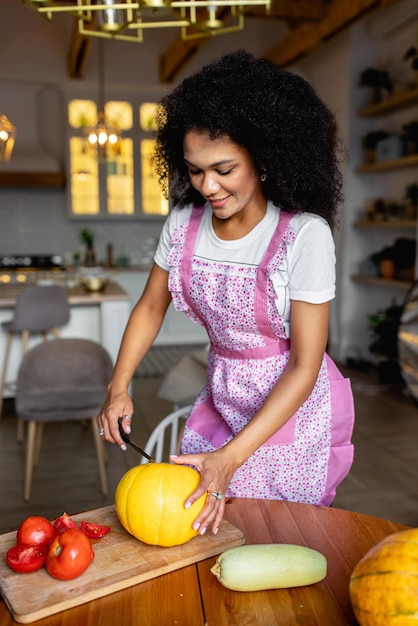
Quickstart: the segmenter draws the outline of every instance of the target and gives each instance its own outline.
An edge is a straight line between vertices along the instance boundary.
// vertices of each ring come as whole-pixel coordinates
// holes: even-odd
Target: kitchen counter
[[[98,342],[108,351],[114,363],[119,350],[121,341],[131,310],[129,293],[115,282],[110,281],[104,290],[100,292],[88,292],[80,285],[67,287],[68,296],[70,307],[70,318],[67,324],[60,329],[61,336],[65,338],[83,338]],[[0,323],[13,319],[17,296],[25,286],[16,284],[10,285],[0,284]],[[11,347],[4,397],[14,397],[14,387],[9,383],[16,380],[22,354],[21,339],[17,334]],[[6,334],[3,329],[0,333],[0,359],[2,359],[6,348]],[[29,339],[29,350],[41,340],[41,336],[31,335]]]
[[[68,287],[68,294],[71,306],[75,307],[89,304],[122,301],[129,300],[129,309],[132,310],[146,287],[151,265],[128,265],[124,266],[90,268],[92,274],[99,273],[107,276],[110,281],[105,291],[97,293],[87,293],[78,281],[83,273],[88,273],[87,268],[49,269],[16,271],[12,272],[6,268],[0,271],[0,311],[15,305],[16,296],[24,285],[37,284],[62,284]],[[206,330],[201,326],[193,322],[183,313],[175,310],[174,306],[170,304],[159,333],[155,340],[153,345],[204,344],[208,341]]]
[[[112,301],[129,301],[129,295],[121,286],[111,280],[103,291],[99,292],[89,292],[81,285],[73,287],[67,287],[68,298],[71,305],[82,305],[94,303],[95,304]],[[24,287],[19,285],[8,285],[0,284],[0,309],[14,307],[16,303],[16,299],[18,295]]]

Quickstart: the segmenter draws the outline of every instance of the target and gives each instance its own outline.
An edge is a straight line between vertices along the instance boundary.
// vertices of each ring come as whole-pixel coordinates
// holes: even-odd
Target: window
[[[124,101],[109,101],[105,103],[104,112],[108,121],[122,132],[122,137],[103,161],[97,157],[97,149],[89,145],[86,138],[85,129],[96,124],[98,112],[96,103],[91,100],[70,100],[68,107],[68,118],[70,130],[69,144],[70,162],[70,195],[71,213],[75,216],[119,217],[162,216],[167,215],[170,205],[163,195],[151,162],[155,141],[152,136],[156,103],[142,103],[139,107],[136,124],[131,103]]]
[[[154,214],[167,215],[169,208],[168,202],[164,197],[152,166],[152,158],[155,142],[152,138],[143,138],[140,143],[141,167],[142,194],[142,210],[144,214]],[[156,104],[147,102],[142,104],[139,108],[139,125],[144,134],[149,134],[155,129],[155,116]]]

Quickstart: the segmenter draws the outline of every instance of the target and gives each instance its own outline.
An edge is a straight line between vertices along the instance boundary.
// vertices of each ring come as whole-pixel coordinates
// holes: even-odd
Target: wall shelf
[[[375,221],[363,219],[356,221],[353,225],[354,228],[363,229],[386,229],[390,230],[400,228],[411,229],[415,230],[417,227],[417,221],[410,219],[396,219],[381,221]]]
[[[355,282],[367,285],[375,285],[380,287],[384,286],[392,288],[407,290],[409,289],[412,283],[408,281],[393,279],[384,279],[377,277],[371,277],[359,275],[353,275],[351,279]]]
[[[358,117],[376,117],[397,111],[414,104],[418,102],[418,86],[413,89],[399,93],[381,102],[363,107],[358,111]]]
[[[42,188],[47,188],[64,189],[66,180],[64,172],[0,172],[0,187]]]
[[[414,154],[403,157],[400,159],[387,161],[376,163],[365,164],[359,167],[354,170],[358,173],[366,173],[383,171],[406,168],[409,167],[418,166],[418,154]]]

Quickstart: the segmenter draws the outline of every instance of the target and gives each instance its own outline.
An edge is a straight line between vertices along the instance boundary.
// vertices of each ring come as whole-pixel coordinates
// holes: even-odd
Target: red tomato
[[[8,550],[6,554],[6,561],[10,568],[19,573],[28,573],[33,572],[39,569],[44,565],[46,556],[47,548],[46,546],[37,546],[15,545]]]
[[[101,525],[94,523],[83,521],[81,521],[80,527],[83,532],[91,539],[99,539],[103,537],[110,531],[110,527]]]
[[[22,522],[17,531],[17,544],[21,544],[29,546],[43,545],[47,546],[52,540],[55,537],[56,533],[52,524],[45,517],[39,516],[30,516]]]
[[[53,526],[57,534],[61,533],[71,528],[78,528],[77,524],[75,523],[67,513],[63,513],[63,515],[55,519]]]
[[[61,580],[69,580],[77,577],[85,571],[94,557],[94,552],[90,541],[84,533],[78,528],[70,528],[60,533],[54,538],[47,551],[45,563],[46,568],[50,575]]]

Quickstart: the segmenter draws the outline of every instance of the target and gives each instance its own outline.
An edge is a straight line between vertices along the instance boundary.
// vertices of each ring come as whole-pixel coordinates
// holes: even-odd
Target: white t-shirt
[[[290,224],[295,233],[295,241],[288,247],[286,259],[278,272],[271,277],[277,296],[276,305],[279,312],[288,323],[290,316],[290,300],[299,300],[315,304],[326,302],[335,297],[335,247],[330,227],[322,217],[309,213],[299,213],[292,218]],[[266,214],[260,222],[244,237],[234,240],[221,240],[215,233],[212,226],[212,212],[209,204],[203,215],[194,252],[195,256],[209,260],[241,266],[259,266],[279,220],[280,210],[268,201]],[[173,207],[164,225],[154,259],[157,265],[168,271],[167,259],[171,248],[171,234],[190,217],[192,205],[181,208]]]

